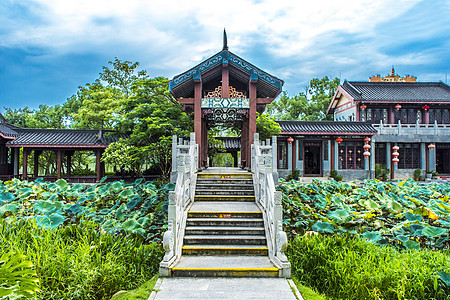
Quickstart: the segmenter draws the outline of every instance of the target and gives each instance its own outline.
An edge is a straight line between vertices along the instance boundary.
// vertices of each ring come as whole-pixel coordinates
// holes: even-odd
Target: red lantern
[[[371,146],[367,144],[362,147],[367,151],[370,150]]]
[[[364,137],[364,142],[368,143],[372,140],[368,137],[366,137],[365,139]]]
[[[431,150],[435,148],[435,145],[434,144],[430,144],[429,146],[428,144],[428,148]]]
[[[293,144],[291,143],[295,140],[291,137],[290,136],[287,140],[289,144]]]
[[[361,103],[360,108],[364,110],[365,109],[367,108],[367,105],[363,104],[362,105]]]
[[[370,157],[371,153],[370,155],[370,152],[367,151],[363,153],[364,157],[366,158]]]
[[[398,112],[400,110],[402,106],[399,104],[398,103],[395,107]]]
[[[430,106],[426,104],[425,105],[424,104],[422,108],[426,111],[430,108]]]
[[[392,149],[396,152],[399,150],[399,146],[396,145],[395,147],[394,145]]]
[[[343,139],[339,137],[339,138],[336,139],[336,140],[338,143],[339,145],[343,140]]]
[[[393,164],[397,164],[399,161],[400,160],[396,157],[395,157],[391,160],[395,163]]]

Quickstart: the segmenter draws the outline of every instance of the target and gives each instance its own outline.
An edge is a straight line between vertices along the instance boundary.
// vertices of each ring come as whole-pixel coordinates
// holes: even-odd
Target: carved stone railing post
[[[170,276],[170,272],[171,268],[181,257],[184,228],[187,216],[187,210],[192,203],[194,198],[196,179],[196,166],[198,166],[198,145],[195,144],[195,134],[191,133],[189,143],[180,138],[177,144],[177,137],[173,135],[172,150],[172,169],[171,178],[172,182],[176,182],[175,190],[169,192],[168,219],[168,228],[163,237],[163,246],[165,253],[164,257],[160,265],[160,276]]]
[[[280,277],[290,277],[290,265],[284,253],[287,246],[287,236],[282,227],[282,196],[281,192],[275,190],[275,177],[278,182],[278,177],[276,165],[277,154],[276,137],[272,137],[272,146],[269,140],[260,143],[259,138],[255,133],[255,142],[252,146],[252,167],[253,179],[255,187],[255,198],[263,213],[265,226],[266,236],[269,251],[269,257],[276,266],[280,267]]]

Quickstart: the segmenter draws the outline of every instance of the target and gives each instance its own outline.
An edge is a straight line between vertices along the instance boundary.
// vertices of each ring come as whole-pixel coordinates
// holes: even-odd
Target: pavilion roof
[[[258,97],[267,97],[272,98],[277,96],[281,92],[284,81],[276,77],[269,74],[231,52],[225,49],[200,63],[187,71],[175,76],[169,83],[169,91],[177,98],[185,97],[193,91],[194,87],[194,80],[199,79],[201,75],[225,63],[233,66],[249,76],[252,80],[256,80],[257,82]],[[242,77],[237,71],[235,75],[230,68],[230,76]]]
[[[450,87],[442,82],[351,82],[345,81],[342,85],[342,89],[349,94],[351,98],[356,101],[379,102],[393,102],[397,103],[400,102],[421,103],[444,102],[450,102]]]
[[[48,148],[52,147],[61,148],[106,148],[110,143],[118,141],[121,138],[128,138],[124,135],[115,135],[113,130],[95,130],[73,129],[35,129],[21,128],[17,130],[19,136],[6,144],[10,147],[39,147]]]
[[[377,134],[377,130],[370,123],[362,122],[338,121],[275,121],[280,125],[281,129],[281,135],[373,135]]]
[[[8,139],[15,138],[18,136],[18,132],[14,129],[20,128],[7,122],[4,117],[0,114],[0,137],[2,137]]]

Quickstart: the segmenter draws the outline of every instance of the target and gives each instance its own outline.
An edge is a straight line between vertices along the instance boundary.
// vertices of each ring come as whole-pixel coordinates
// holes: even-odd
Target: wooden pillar
[[[63,176],[61,176],[62,163],[62,152],[61,150],[57,150],[57,179],[59,179]]]
[[[69,177],[71,176],[71,160],[73,153],[72,151],[67,151],[67,169],[66,176]]]
[[[295,139],[292,143],[292,170],[293,172],[296,168],[297,157],[296,152],[296,141]]]
[[[23,148],[23,180],[26,180],[28,175],[27,170],[28,165],[27,164],[28,150],[25,148]]]
[[[388,123],[390,124],[394,124],[395,122],[395,118],[393,108],[391,105],[389,108],[389,114]]]
[[[233,163],[233,167],[238,167],[238,155],[236,151],[234,152],[232,152],[234,162]]]
[[[203,165],[208,165],[207,158],[208,160],[208,130],[206,120],[202,120],[202,127],[201,125],[202,131],[202,136],[201,143],[202,147],[201,148],[203,160],[206,160],[206,164]]]
[[[222,69],[222,98],[229,98],[229,72],[228,63],[224,63]]]
[[[194,80],[194,131],[196,135],[196,142],[199,146],[199,167],[201,167],[203,163],[204,157],[204,152],[202,142],[203,137],[202,134],[202,113],[201,109],[202,89],[202,84],[200,78]]]
[[[330,153],[329,157],[330,161],[330,171],[333,170],[335,170],[335,154],[334,156],[335,150],[335,144],[333,140],[334,139],[330,139]]]
[[[257,101],[256,96],[257,98],[256,80],[250,80],[249,89],[249,97],[250,107],[249,111],[248,128],[248,140],[246,157],[247,161],[247,166],[251,168],[251,153],[250,148],[254,141],[254,133],[256,133],[256,107]]]
[[[247,166],[248,168],[247,153],[249,147],[248,142],[248,119],[246,118],[244,118],[241,131],[241,165],[243,166]]]
[[[96,181],[98,182],[100,181],[102,177],[101,164],[101,154],[102,156],[101,150],[96,150],[96,177],[97,175]]]
[[[423,120],[424,118],[423,123],[425,124],[429,124],[429,111],[427,110],[428,111],[424,111],[424,116]]]
[[[34,178],[37,178],[39,175],[39,156],[41,153],[41,151],[39,150],[34,150],[34,175],[33,173]]]

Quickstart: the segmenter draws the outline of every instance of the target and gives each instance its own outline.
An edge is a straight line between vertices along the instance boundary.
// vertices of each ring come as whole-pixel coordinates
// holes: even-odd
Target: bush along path
[[[9,297],[32,296],[37,299],[110,299],[116,291],[134,289],[147,281],[157,272],[163,253],[160,243],[162,233],[167,223],[168,192],[174,189],[173,183],[158,187],[154,183],[138,180],[133,183],[125,183],[121,181],[107,183],[103,181],[93,186],[87,186],[80,184],[68,184],[64,179],[51,183],[40,180],[31,182],[15,180],[0,183],[0,253],[11,253],[24,259],[25,264],[16,263],[11,264],[4,254],[0,259],[0,275],[8,279],[0,284],[0,299],[4,296]],[[17,272],[28,273],[28,280],[35,283],[24,284],[26,278],[17,278]]]
[[[372,180],[366,180],[363,187],[350,183],[314,181],[310,184],[301,184],[293,180],[289,182],[282,181],[279,188],[283,193],[284,225],[291,238],[288,254],[293,274],[300,282],[312,287],[332,298],[341,299],[450,299],[450,185],[446,184],[421,185],[411,180],[402,181],[398,185]]]

